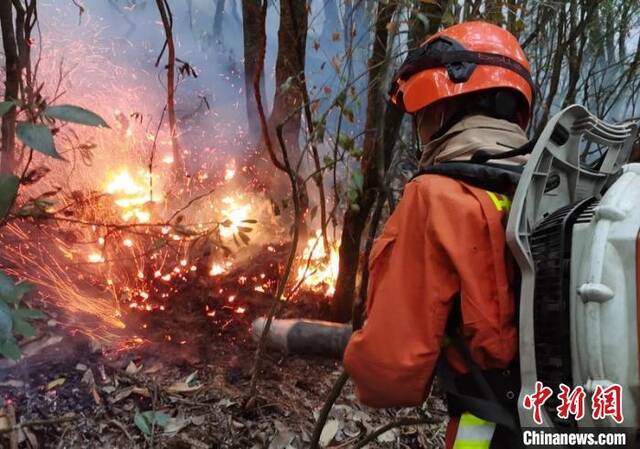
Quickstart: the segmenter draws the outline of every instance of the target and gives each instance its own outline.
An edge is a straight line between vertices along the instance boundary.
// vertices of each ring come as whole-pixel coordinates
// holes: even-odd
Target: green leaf
[[[362,173],[359,171],[356,171],[352,172],[352,179],[355,186],[359,192],[363,192],[363,187],[364,181]]]
[[[15,105],[15,101],[2,101],[4,102],[0,102],[0,116],[2,116],[9,112],[11,108]]]
[[[13,360],[18,360],[21,355],[19,347],[18,347],[14,338],[10,337],[4,341],[0,341],[0,355],[4,355],[3,356]]]
[[[14,283],[12,279],[4,273],[0,271],[0,301],[4,301],[5,303],[17,305],[25,295],[33,289],[33,285],[27,282]]]
[[[64,160],[56,150],[51,130],[47,126],[40,124],[36,124],[29,122],[19,122],[17,126],[16,135],[24,144],[39,152],[57,159]]]
[[[6,217],[17,195],[20,181],[17,176],[10,174],[0,174],[0,219]]]
[[[169,417],[167,414],[160,412],[148,411],[140,413],[138,411],[134,417],[134,422],[136,425],[144,434],[149,435],[151,434],[151,430],[154,425],[160,427],[164,429],[167,425],[169,421]]]
[[[13,327],[13,323],[11,310],[8,305],[4,302],[0,300],[0,341],[4,341],[9,338],[12,338]]]
[[[4,273],[0,271],[0,301],[4,301],[5,303],[12,304],[18,302],[18,293],[15,285],[12,279]]]
[[[20,308],[13,311],[13,316],[22,319],[42,319],[48,317],[42,311],[24,308]]]
[[[141,430],[144,434],[149,435],[151,434],[151,428],[150,424],[143,414],[139,413],[136,413],[134,420],[135,425]]]
[[[14,333],[22,336],[28,338],[35,336],[36,332],[33,326],[25,320],[17,318],[14,313],[13,320]]]
[[[24,296],[25,295],[30,292],[34,290],[34,285],[28,282],[24,281],[14,285],[15,288],[16,302],[19,302]]]
[[[346,135],[346,134],[341,133],[338,137],[338,142],[341,148],[342,147],[346,152],[350,153],[354,148],[355,143],[354,139]]]
[[[98,115],[91,111],[77,106],[69,105],[60,105],[56,106],[52,106],[48,107],[44,110],[43,114],[49,117],[60,120],[95,127],[109,128],[109,125]]]

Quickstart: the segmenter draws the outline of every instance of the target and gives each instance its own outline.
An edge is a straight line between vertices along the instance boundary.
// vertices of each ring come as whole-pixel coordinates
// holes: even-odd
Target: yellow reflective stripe
[[[495,424],[477,417],[469,413],[463,413],[460,419],[453,449],[489,449],[495,429]]]
[[[477,441],[471,440],[457,440],[454,444],[453,449],[489,449],[490,447],[491,441],[481,440]]]
[[[473,426],[477,426],[491,424],[490,422],[482,419],[470,413],[465,412],[461,416],[459,423],[459,427]]]
[[[488,190],[487,193],[498,211],[509,210],[511,204],[511,200],[505,195],[501,194],[497,194]]]

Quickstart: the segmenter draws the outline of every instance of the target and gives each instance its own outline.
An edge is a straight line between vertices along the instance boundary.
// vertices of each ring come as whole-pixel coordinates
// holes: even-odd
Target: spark
[[[209,273],[210,276],[218,276],[225,273],[225,271],[226,271],[224,266],[220,264],[213,264]]]
[[[225,168],[225,171],[224,180],[228,182],[234,178],[236,173],[235,162],[233,159]]]
[[[88,256],[88,261],[91,263],[101,263],[105,261],[105,259],[103,255],[98,253],[93,253]]]

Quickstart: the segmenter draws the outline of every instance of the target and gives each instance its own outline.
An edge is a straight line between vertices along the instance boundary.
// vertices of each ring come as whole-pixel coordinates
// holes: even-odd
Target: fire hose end
[[[268,347],[288,354],[309,355],[341,359],[352,332],[351,324],[342,324],[324,321],[300,319],[276,319],[272,321],[266,340]],[[255,342],[259,341],[266,325],[266,318],[262,317],[255,320],[252,325],[252,336]]]

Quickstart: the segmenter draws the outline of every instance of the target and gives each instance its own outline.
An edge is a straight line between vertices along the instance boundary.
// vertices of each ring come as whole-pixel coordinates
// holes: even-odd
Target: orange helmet
[[[522,105],[517,112],[518,122],[523,129],[528,125],[534,94],[534,87],[527,58],[515,37],[507,31],[495,25],[483,22],[467,22],[452,26],[432,36],[419,48],[410,53],[402,66],[391,87],[390,100],[406,112],[414,113],[439,100],[470,93],[499,88],[513,89],[522,95]]]

